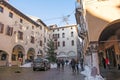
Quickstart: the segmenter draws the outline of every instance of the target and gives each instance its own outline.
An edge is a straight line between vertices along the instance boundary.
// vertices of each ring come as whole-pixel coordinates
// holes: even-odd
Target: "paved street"
[[[33,71],[32,68],[25,68],[9,67],[0,67],[0,80],[84,80],[84,76],[79,73],[75,72],[77,73],[73,73],[70,69],[68,65],[63,72],[63,70],[58,71],[60,70],[55,69],[51,69],[47,71]],[[105,80],[120,80],[120,70],[114,69],[109,69],[111,70],[105,69],[101,69],[101,75],[105,78],[107,79]],[[16,71],[20,71],[20,73],[16,73]]]
[[[77,73],[73,73],[70,69],[68,65],[63,72],[63,70],[58,71],[60,70],[55,69],[51,69],[47,71],[33,71],[32,68],[23,68],[11,67],[7,68],[9,67],[0,67],[0,80],[84,80],[84,76],[79,73],[75,72]],[[16,71],[20,71],[20,73],[16,73]]]
[[[105,78],[107,79],[105,80],[120,80],[120,70],[116,69],[111,69],[113,68],[109,69],[106,69],[100,68],[101,70],[101,75]]]

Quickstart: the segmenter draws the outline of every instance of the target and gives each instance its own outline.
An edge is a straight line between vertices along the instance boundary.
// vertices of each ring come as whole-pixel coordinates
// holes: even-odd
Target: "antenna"
[[[69,15],[64,16],[63,15],[62,22],[66,22],[64,23],[69,24],[68,22],[70,20],[68,18],[74,13],[74,9]]]
[[[63,16],[62,21],[62,22],[66,22],[64,23],[69,24],[68,21],[70,19],[67,19],[71,16],[69,15],[65,16]]]
[[[74,12],[74,10],[68,15],[60,17],[56,17],[44,20],[42,21],[48,21],[55,20],[59,19],[57,20],[61,19],[62,21],[60,22],[63,22],[68,25],[69,23],[68,24],[69,18]]]

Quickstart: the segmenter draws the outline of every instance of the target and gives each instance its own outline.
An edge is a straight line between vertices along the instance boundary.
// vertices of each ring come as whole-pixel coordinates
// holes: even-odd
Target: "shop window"
[[[12,54],[12,61],[16,61],[16,55],[14,54]]]
[[[7,56],[7,54],[2,54],[1,56],[1,60],[6,60]]]
[[[22,52],[19,52],[18,56],[18,60],[20,58],[23,58],[23,56]]]

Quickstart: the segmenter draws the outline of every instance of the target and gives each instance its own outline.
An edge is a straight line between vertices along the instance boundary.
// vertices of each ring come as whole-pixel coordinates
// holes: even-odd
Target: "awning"
[[[64,54],[60,54],[62,55],[58,55],[57,58],[67,58],[68,56]]]

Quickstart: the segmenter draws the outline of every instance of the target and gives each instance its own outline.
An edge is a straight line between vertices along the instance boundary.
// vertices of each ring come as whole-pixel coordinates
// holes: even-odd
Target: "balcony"
[[[57,41],[58,37],[56,36],[53,37],[54,41]]]

